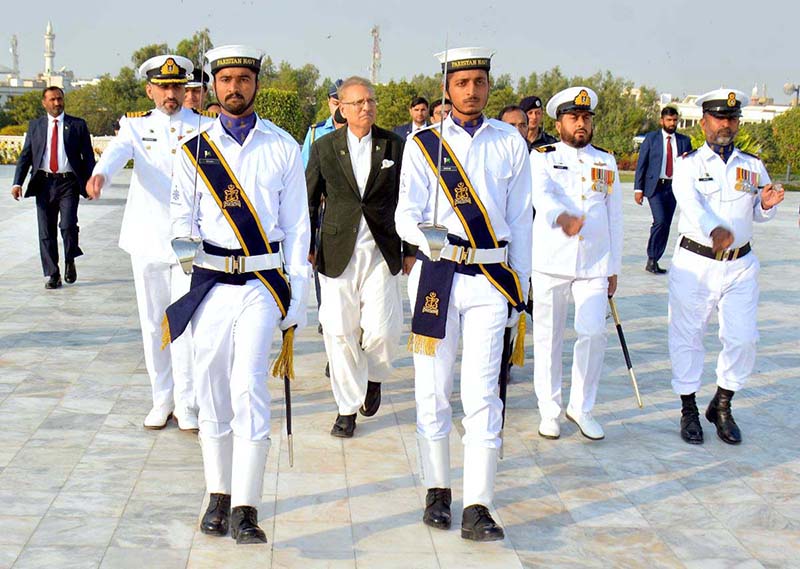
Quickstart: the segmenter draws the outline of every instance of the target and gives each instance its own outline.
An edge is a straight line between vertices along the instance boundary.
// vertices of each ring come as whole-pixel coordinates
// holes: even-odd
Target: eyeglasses
[[[353,106],[357,108],[363,107],[365,104],[369,107],[373,107],[377,106],[377,100],[373,98],[367,98],[363,99],[359,99],[355,101],[348,101],[350,102],[342,101],[339,103],[342,105],[349,105]]]

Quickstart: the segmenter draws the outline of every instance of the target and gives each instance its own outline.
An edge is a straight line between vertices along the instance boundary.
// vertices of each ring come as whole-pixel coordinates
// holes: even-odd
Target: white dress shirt
[[[359,139],[348,127],[347,134],[347,143],[354,175],[360,194],[363,197],[371,167],[371,151],[372,135],[370,130],[363,138]]]
[[[63,111],[57,118],[47,114],[47,124],[46,143],[42,160],[41,169],[47,172],[56,173],[51,171],[50,163],[52,135],[55,121],[58,120],[58,168],[57,173],[60,173],[73,172],[66,155],[64,143],[64,115]]]

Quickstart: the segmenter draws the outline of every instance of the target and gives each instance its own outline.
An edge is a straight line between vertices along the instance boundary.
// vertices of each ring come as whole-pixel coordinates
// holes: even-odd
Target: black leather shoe
[[[318,334],[322,335],[323,333],[323,327],[321,323],[319,323],[317,328]]]
[[[227,494],[211,493],[207,509],[202,519],[200,528],[202,533],[209,535],[222,536],[227,535],[229,528],[229,520],[231,513],[231,496]]]
[[[715,424],[718,437],[725,443],[734,445],[742,442],[740,429],[732,417],[731,408],[731,401],[734,395],[733,391],[728,390],[718,387],[717,392],[709,404],[705,415],[708,421]]]
[[[71,284],[75,282],[77,278],[77,274],[75,265],[74,261],[67,261],[65,265],[65,277],[64,279],[66,283]]]
[[[690,444],[702,444],[704,440],[703,431],[699,419],[699,412],[696,405],[695,394],[681,396],[682,405],[680,425],[680,430],[681,438],[686,442]]]
[[[488,508],[479,504],[469,506],[464,509],[462,519],[461,537],[465,539],[476,541],[495,541],[504,539],[504,531],[493,519],[490,514]]]
[[[376,414],[379,409],[381,402],[381,383],[377,382],[368,381],[368,386],[364,402],[359,411],[363,416],[370,417]]]
[[[45,284],[45,289],[56,289],[62,287],[62,281],[59,273],[54,273],[56,274],[51,275],[48,280]]]
[[[661,268],[656,261],[652,259],[648,259],[645,269],[647,271],[654,274],[663,274],[667,273],[667,270]]]
[[[356,414],[350,415],[338,415],[331,431],[331,436],[342,438],[352,438],[356,427]]]
[[[231,516],[231,537],[235,539],[238,544],[256,544],[267,543],[267,539],[263,530],[257,525],[258,517],[256,508],[249,506],[237,506],[232,509]]]
[[[329,362],[327,363],[326,364],[325,370],[324,372],[326,377],[329,378],[330,378],[330,366]]]
[[[423,522],[427,525],[439,529],[449,530],[451,526],[451,508],[452,496],[450,488],[432,488],[427,490],[426,501],[426,506],[423,517]]]

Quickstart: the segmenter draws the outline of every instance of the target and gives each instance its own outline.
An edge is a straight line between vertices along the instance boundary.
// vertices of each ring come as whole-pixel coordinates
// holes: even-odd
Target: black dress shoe
[[[331,431],[331,436],[342,438],[352,438],[356,427],[356,414],[350,415],[338,415]]]
[[[223,536],[227,534],[229,529],[229,520],[231,513],[231,496],[227,494],[211,493],[210,495],[209,504],[201,522],[201,532],[208,535]]]
[[[318,334],[322,335],[323,333],[323,327],[321,323],[319,323],[317,328]]]
[[[495,541],[504,539],[504,531],[493,519],[490,514],[488,508],[479,504],[469,506],[464,509],[462,519],[461,537],[473,541]]]
[[[232,509],[231,516],[231,537],[235,539],[238,544],[254,544],[267,543],[267,539],[263,530],[257,525],[258,517],[256,508],[249,506],[237,506]]]
[[[663,269],[659,266],[657,262],[652,259],[648,259],[645,269],[647,271],[654,274],[663,274],[667,273],[667,270]]]
[[[364,402],[359,411],[363,416],[370,417],[376,414],[379,409],[381,402],[381,383],[377,382],[368,381],[368,386]]]
[[[56,289],[62,287],[62,281],[59,273],[54,273],[56,274],[51,275],[48,280],[45,284],[45,289]]]
[[[696,405],[695,394],[681,396],[682,405],[680,425],[680,430],[681,438],[686,442],[690,444],[702,444],[704,440],[703,431],[699,419],[699,412]]]
[[[708,421],[715,424],[718,437],[725,443],[734,445],[742,442],[740,429],[732,417],[731,408],[731,401],[735,392],[718,387],[717,392],[709,404],[705,415]]]
[[[451,526],[451,508],[452,496],[450,488],[432,488],[427,490],[426,501],[426,506],[423,517],[423,522],[427,525],[439,529],[449,530]]]
[[[76,268],[74,261],[67,261],[65,265],[65,277],[64,279],[66,283],[71,284],[75,282],[77,278]]]
[[[324,373],[327,378],[330,378],[330,365],[327,361]]]

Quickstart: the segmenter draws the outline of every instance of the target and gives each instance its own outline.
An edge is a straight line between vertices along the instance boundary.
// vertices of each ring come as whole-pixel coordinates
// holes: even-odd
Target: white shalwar
[[[276,326],[287,324],[291,317],[300,327],[305,326],[305,305],[311,271],[307,258],[310,234],[304,177],[299,146],[289,135],[268,121],[259,118],[241,146],[216,121],[206,129],[211,140],[219,149],[244,190],[257,215],[267,240],[281,243],[285,272],[292,285],[292,300],[286,317],[281,323],[281,313],[272,295],[257,278],[240,286],[216,283],[193,316],[196,379],[200,433],[208,492],[232,494],[231,506],[246,505],[257,507],[260,501],[264,467],[269,446],[270,418],[270,397],[267,385],[270,347]],[[227,249],[240,249],[239,240],[206,185],[198,184],[197,196],[193,197],[195,166],[182,150],[176,172],[171,211],[173,236],[199,235],[205,243]]]
[[[170,196],[175,155],[183,140],[213,120],[188,109],[183,109],[172,115],[154,109],[146,113],[133,113],[120,119],[120,130],[105,149],[93,172],[104,176],[108,186],[113,176],[123,168],[128,161],[133,160],[134,166],[120,233],[119,246],[130,254],[144,349],[145,363],[151,383],[154,407],[188,409],[196,408],[192,374],[192,333],[190,328],[167,348],[161,349],[161,326],[166,307],[189,290],[190,277],[181,271],[171,247],[170,222]]]
[[[417,429],[425,485],[429,488],[450,487],[448,440],[452,425],[451,395],[459,336],[463,338],[460,390],[464,413],[464,505],[481,504],[489,506],[493,497],[497,452],[501,445],[502,408],[498,383],[504,331],[509,316],[508,301],[483,274],[471,275],[456,273],[452,284],[444,339],[439,342],[434,356],[414,353]],[[525,299],[530,269],[531,226],[530,171],[525,142],[512,126],[486,118],[472,137],[449,116],[443,123],[443,136],[462,165],[485,209],[497,239],[508,243],[508,263],[518,276]],[[427,243],[418,227],[419,223],[433,221],[434,196],[439,193],[438,223],[447,227],[448,232],[467,241],[464,227],[438,185],[437,176],[411,134],[404,148],[399,201],[395,216],[397,231],[402,239],[427,251]],[[409,276],[408,289],[412,310],[415,304],[421,264],[418,260]]]
[[[533,150],[530,156],[533,181],[533,201],[537,214],[533,224],[532,274],[534,365],[534,385],[540,413],[543,419],[558,419],[562,410],[562,352],[570,293],[575,303],[574,325],[577,337],[574,347],[569,406],[571,416],[590,412],[595,402],[607,344],[606,319],[608,277],[620,274],[622,254],[622,194],[616,163],[612,155],[591,145],[579,149],[560,142]],[[584,218],[583,228],[576,236],[568,237],[555,220],[563,213]],[[593,177],[613,175],[613,182],[606,186],[593,181]]]
[[[735,149],[726,163],[706,144],[697,150],[676,161],[673,182],[673,192],[680,210],[679,237],[669,274],[669,348],[673,374],[672,387],[676,394],[685,395],[697,392],[701,386],[705,352],[703,339],[710,316],[716,309],[719,320],[719,337],[722,344],[716,367],[717,386],[736,392],[744,387],[754,367],[758,337],[757,318],[759,261],[753,251],[730,261],[709,259],[679,246],[684,237],[708,247],[712,246],[711,232],[717,227],[724,227],[733,233],[734,241],[729,250],[737,249],[751,242],[753,235],[752,222],[764,222],[775,217],[778,208],[762,209],[760,188],[771,182],[762,162],[757,157]],[[737,189],[737,170],[751,172],[758,177],[751,191]]]

